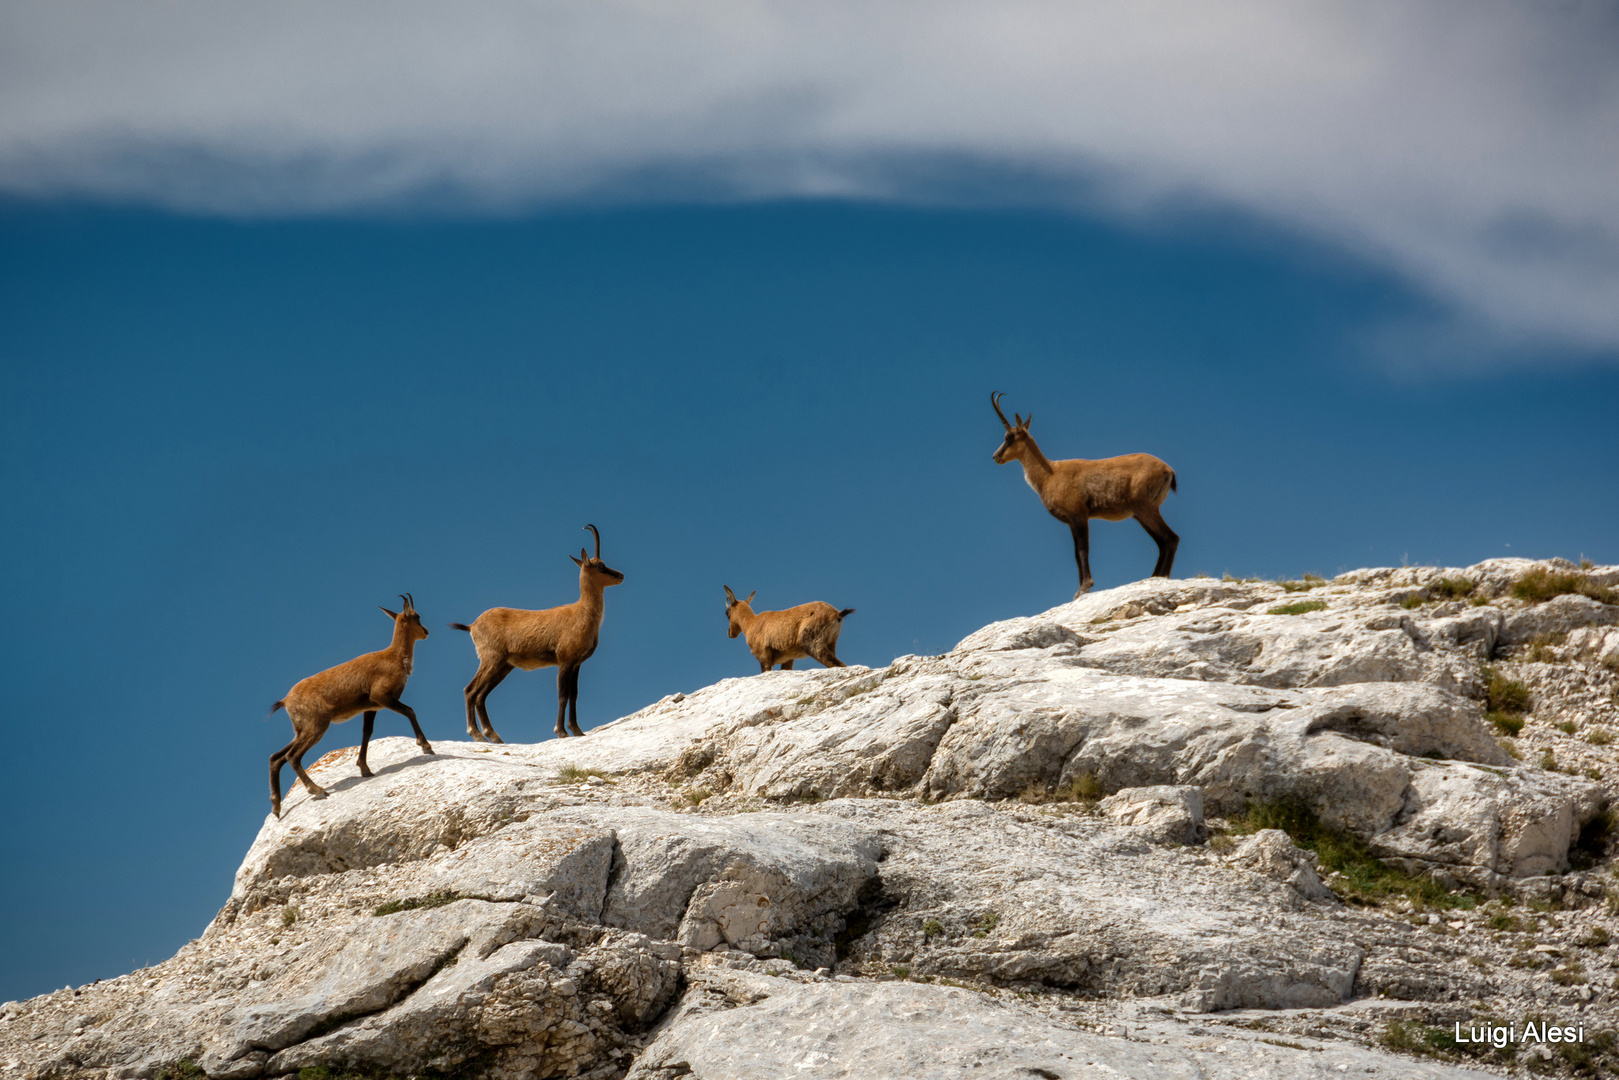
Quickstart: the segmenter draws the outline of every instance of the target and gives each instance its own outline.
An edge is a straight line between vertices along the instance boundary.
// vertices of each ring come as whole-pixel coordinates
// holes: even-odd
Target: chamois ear
[[[738,602],[733,592],[728,585],[724,585],[723,588],[727,599],[728,605],[733,605]]]
[[[399,616],[397,613],[379,605],[379,609],[389,616],[390,619],[398,620]]]
[[[583,562],[582,558],[578,558],[571,555],[569,557],[572,562],[577,566],[583,567]],[[583,555],[583,551],[581,554]]]
[[[749,594],[749,596],[742,602],[747,604],[751,604],[753,600],[756,595],[756,590],[755,590]]]
[[[1032,422],[1032,413],[1022,421],[1022,426],[1025,431],[1029,430],[1029,426]]]

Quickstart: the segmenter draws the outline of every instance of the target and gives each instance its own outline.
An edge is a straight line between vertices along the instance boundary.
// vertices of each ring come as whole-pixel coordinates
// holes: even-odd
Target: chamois
[[[595,556],[588,556],[583,547],[579,557],[568,556],[579,567],[580,599],[574,603],[539,611],[495,607],[482,613],[472,624],[450,623],[450,627],[470,632],[480,662],[476,673],[465,689],[468,733],[476,741],[504,742],[493,729],[486,707],[487,696],[515,667],[527,670],[553,665],[558,667],[558,712],[555,735],[566,738],[565,715],[573,736],[584,735],[577,722],[579,667],[596,651],[604,610],[604,588],[621,583],[625,575],[601,562],[600,535],[594,524],[584,527],[595,536]],[[481,719],[482,733],[476,724]]]
[[[778,611],[754,612],[750,606],[757,590],[739,601],[728,586],[723,586],[726,597],[726,612],[729,622],[728,636],[733,639],[743,633],[750,651],[761,665],[761,672],[768,672],[774,664],[780,663],[782,670],[792,670],[795,659],[809,656],[829,668],[847,666],[836,656],[835,649],[843,619],[854,612],[853,608],[839,610],[826,603],[817,601]]]
[[[413,710],[399,699],[412,670],[414,643],[429,636],[414,607],[412,596],[402,593],[403,609],[398,613],[381,608],[394,622],[393,640],[386,649],[364,655],[299,681],[282,700],[275,702],[270,713],[285,707],[295,729],[294,739],[269,759],[272,809],[278,819],[281,813],[280,768],[287,762],[313,797],[325,797],[326,791],[311,780],[300,758],[320,740],[331,724],[364,712],[364,726],[358,761],[361,777],[373,776],[367,764],[367,751],[378,709],[388,709],[408,718],[421,751],[430,755],[435,753],[422,731]]]
[[[1005,440],[992,456],[997,465],[1016,459],[1021,462],[1027,484],[1037,493],[1050,514],[1071,528],[1080,581],[1075,600],[1094,586],[1089,563],[1088,518],[1116,521],[1134,517],[1155,541],[1160,551],[1152,576],[1170,577],[1179,538],[1163,520],[1159,508],[1169,492],[1177,490],[1175,470],[1153,455],[1138,453],[1097,460],[1076,459],[1052,461],[1045,457],[1028,432],[1032,414],[1026,419],[1015,413],[1016,424],[1007,421],[997,401],[1001,394],[991,393],[991,403],[1006,430]]]

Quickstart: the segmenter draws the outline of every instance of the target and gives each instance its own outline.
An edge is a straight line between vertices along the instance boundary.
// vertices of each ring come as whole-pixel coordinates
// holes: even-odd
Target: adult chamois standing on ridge
[[[1026,419],[1015,413],[1016,425],[1006,419],[998,403],[1000,393],[991,393],[991,403],[1006,430],[1005,440],[992,456],[997,465],[1016,459],[1022,464],[1026,481],[1052,516],[1070,526],[1080,581],[1075,600],[1094,586],[1089,563],[1088,518],[1116,521],[1134,517],[1155,541],[1160,552],[1151,576],[1170,577],[1179,539],[1162,518],[1159,508],[1169,493],[1176,490],[1176,473],[1162,460],[1142,452],[1097,460],[1074,459],[1053,461],[1046,458],[1028,432],[1033,413]]]
[[[723,586],[726,597],[726,612],[729,622],[728,636],[733,639],[744,633],[748,647],[761,666],[761,672],[768,672],[774,664],[780,663],[782,670],[792,670],[794,659],[809,656],[829,668],[847,666],[836,656],[835,649],[843,618],[855,612],[853,608],[839,610],[826,603],[817,601],[778,611],[754,612],[750,606],[756,590],[743,600],[738,600],[728,586]]]
[[[601,562],[600,535],[594,524],[586,527],[595,537],[595,556],[589,556],[583,547],[579,557],[568,556],[579,568],[580,599],[570,604],[539,611],[504,608],[487,609],[472,624],[450,623],[450,627],[470,632],[479,660],[479,668],[465,690],[468,731],[474,740],[504,742],[493,729],[486,707],[487,696],[515,668],[530,670],[553,665],[558,667],[558,709],[556,736],[568,737],[565,716],[574,736],[584,735],[577,722],[579,666],[595,652],[604,613],[604,588],[621,583],[625,575]]]
[[[435,753],[422,731],[412,708],[399,700],[413,667],[414,643],[429,636],[414,607],[412,596],[402,593],[403,609],[398,613],[381,608],[394,622],[393,640],[386,649],[364,655],[299,681],[282,700],[275,702],[270,713],[285,707],[294,727],[294,739],[270,758],[270,786],[273,812],[278,819],[281,813],[280,768],[288,762],[312,797],[324,797],[327,792],[313,781],[302,766],[301,757],[319,741],[331,724],[364,712],[364,726],[358,762],[361,777],[373,776],[367,764],[367,751],[378,709],[388,709],[408,718],[421,751],[430,755]]]

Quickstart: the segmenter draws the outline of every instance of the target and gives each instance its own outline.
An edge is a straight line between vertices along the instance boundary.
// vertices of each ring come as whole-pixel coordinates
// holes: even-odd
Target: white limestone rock
[[[1489,1074],[1334,1043],[1286,1046],[1259,1037],[1210,1039],[1171,1022],[1138,1025],[1133,1038],[1095,1034],[1051,1019],[1026,1006],[959,989],[902,982],[866,983],[791,980],[734,972],[704,974],[627,1075],[627,1080],[773,1080],[798,1075],[854,1080],[957,1080],[1025,1080],[1101,1076],[1158,1080],[1163,1077],[1208,1080],[1333,1080],[1346,1075],[1407,1077],[1416,1080],[1481,1080]]]
[[[1123,825],[1131,826],[1158,843],[1189,845],[1198,843],[1205,838],[1201,792],[1196,787],[1155,786],[1124,789],[1101,801],[1097,809]]]
[[[1337,899],[1335,894],[1320,881],[1317,857],[1314,853],[1298,848],[1284,831],[1274,829],[1263,829],[1246,838],[1231,853],[1229,860],[1232,864],[1266,875],[1291,887],[1307,900],[1333,901]]]

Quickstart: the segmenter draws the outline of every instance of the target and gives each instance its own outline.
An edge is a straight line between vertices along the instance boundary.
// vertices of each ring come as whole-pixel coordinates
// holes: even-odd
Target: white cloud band
[[[1233,208],[1325,240],[1390,267],[1505,336],[1609,353],[1619,346],[1619,13],[1599,4],[1195,2],[759,2],[657,3],[500,0],[468,5],[362,2],[104,4],[49,0],[0,6],[0,193],[89,197],[238,214],[321,212],[433,197],[499,208],[589,194],[649,176],[678,176],[730,198],[833,193],[909,200],[934,194],[917,162],[972,161],[1040,176],[1042,197],[1139,214],[1189,201]]]

